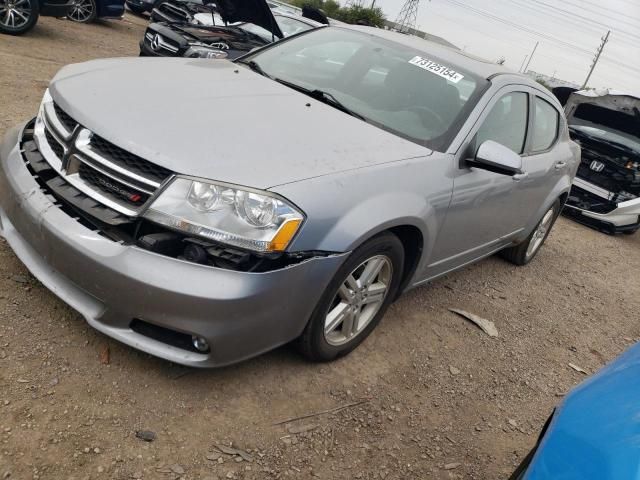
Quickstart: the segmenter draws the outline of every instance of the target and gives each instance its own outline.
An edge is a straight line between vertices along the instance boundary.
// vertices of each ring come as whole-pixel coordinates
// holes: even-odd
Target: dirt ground
[[[393,305],[382,324],[363,345],[346,358],[330,364],[308,364],[287,347],[235,366],[217,370],[189,370],[132,350],[92,330],[82,318],[32,278],[4,241],[0,242],[0,479],[251,479],[274,478],[374,479],[505,479],[532,446],[553,405],[585,376],[567,367],[570,362],[593,373],[640,337],[640,235],[610,237],[561,218],[535,262],[521,269],[494,257],[405,295]],[[135,55],[146,20],[128,14],[124,20],[85,26],[46,17],[25,37],[0,36],[0,132],[34,115],[48,81],[61,66],[94,58]],[[500,334],[494,339],[447,310],[456,306],[494,321]],[[343,407],[348,407],[279,426],[275,423],[294,417]],[[135,430],[154,431],[155,442],[136,439]],[[224,448],[230,446],[243,451],[241,456]]]

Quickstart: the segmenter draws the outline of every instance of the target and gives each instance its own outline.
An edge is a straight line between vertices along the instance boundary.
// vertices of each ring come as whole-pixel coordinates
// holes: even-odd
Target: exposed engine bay
[[[570,95],[565,106],[565,110],[572,140],[580,144],[582,151],[582,159],[564,212],[584,224],[585,223],[608,233],[634,233],[640,226],[640,98],[616,93],[608,90],[602,91],[575,91]]]

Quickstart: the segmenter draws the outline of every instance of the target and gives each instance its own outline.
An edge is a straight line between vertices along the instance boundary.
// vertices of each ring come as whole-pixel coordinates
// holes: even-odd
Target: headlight
[[[185,53],[184,57],[195,58],[223,59],[228,57],[227,52],[217,49],[211,48],[204,46],[190,46],[188,50]]]
[[[304,219],[304,215],[285,200],[267,192],[255,191],[222,183],[178,177],[158,196],[144,215],[147,219],[180,231],[238,247],[260,252],[279,252],[285,250],[297,232]]]

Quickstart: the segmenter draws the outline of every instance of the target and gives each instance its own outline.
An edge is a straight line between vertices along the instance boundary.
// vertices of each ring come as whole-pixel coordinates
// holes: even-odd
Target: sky
[[[607,31],[612,31],[587,86],[599,88],[612,88],[640,95],[640,0],[420,0],[416,28],[444,38],[466,51],[490,60],[505,58],[505,65],[514,70],[519,70],[526,55],[530,55],[537,41],[540,41],[527,69],[582,85],[587,75],[597,49]],[[405,0],[375,0],[375,5],[381,7],[389,20],[395,21]]]

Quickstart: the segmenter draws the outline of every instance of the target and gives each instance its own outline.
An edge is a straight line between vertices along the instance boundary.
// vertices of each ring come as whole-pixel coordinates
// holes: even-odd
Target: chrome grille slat
[[[122,214],[132,217],[137,216],[166,180],[172,176],[173,172],[145,160],[113,144],[84,128],[52,101],[45,99],[34,129],[34,137],[39,150],[46,161],[63,179],[89,197]]]
[[[73,155],[72,159],[76,160],[82,164],[90,167],[103,175],[108,177],[119,182],[126,186],[140,191],[148,195],[152,195],[156,189],[154,188],[150,188],[147,186],[143,186],[137,185],[128,181],[128,179],[109,171],[109,169],[100,164],[95,163],[90,159],[86,157],[79,155]]]
[[[66,140],[70,138],[73,131],[68,129],[58,118],[56,114],[54,105],[51,101],[51,103],[45,103],[43,107],[43,119],[45,123],[56,137],[59,141],[62,140]]]

